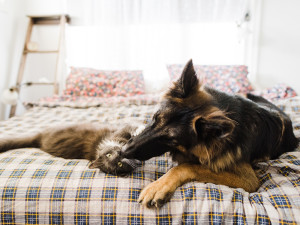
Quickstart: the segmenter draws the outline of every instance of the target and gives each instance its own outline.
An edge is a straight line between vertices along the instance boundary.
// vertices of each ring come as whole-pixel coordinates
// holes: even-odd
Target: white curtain
[[[68,10],[72,15],[73,19],[73,23],[93,25],[107,25],[149,23],[186,23],[209,22],[230,22],[242,19],[247,9],[248,4],[248,0],[68,0],[67,4]]]
[[[242,23],[247,10],[248,0],[242,0],[83,0],[69,0],[66,5],[72,21],[67,31],[67,65],[72,66],[86,66],[101,69],[143,69],[148,90],[160,89],[168,78],[165,64],[176,63],[184,63],[192,57],[195,64],[244,64],[245,43],[241,38],[237,23]]]

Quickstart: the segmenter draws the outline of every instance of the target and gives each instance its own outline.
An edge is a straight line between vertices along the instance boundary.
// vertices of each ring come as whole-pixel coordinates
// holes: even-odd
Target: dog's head
[[[211,145],[215,145],[230,136],[234,128],[234,122],[228,118],[224,112],[217,107],[212,96],[206,92],[203,86],[197,77],[196,73],[193,66],[192,59],[186,65],[180,77],[166,93],[161,103],[159,110],[154,114],[152,122],[138,135],[130,139],[128,143],[124,146],[123,151],[124,156],[128,158],[133,158],[141,160],[146,160],[152,157],[160,155],[168,151],[179,151],[183,153],[193,150],[195,155],[201,155],[204,147]]]

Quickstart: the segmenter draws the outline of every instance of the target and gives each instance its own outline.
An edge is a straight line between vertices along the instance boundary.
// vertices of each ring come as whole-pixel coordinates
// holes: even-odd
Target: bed
[[[8,151],[0,154],[0,190],[1,224],[228,224],[300,224],[300,148],[292,152],[285,153],[277,159],[257,164],[261,186],[255,193],[249,193],[240,188],[234,189],[226,186],[209,183],[190,182],[177,189],[170,202],[159,209],[147,209],[136,202],[143,187],[165,174],[174,165],[168,153],[146,161],[126,177],[119,177],[104,173],[96,169],[88,169],[88,160],[68,160],[52,156],[38,149],[32,148],[27,148]],[[127,123],[139,125],[149,123],[159,101],[159,94],[145,94],[140,82],[121,73],[123,77],[127,77],[125,83],[119,79],[120,73],[105,73],[100,80],[98,71],[74,68],[67,81],[67,85],[62,95],[25,103],[28,109],[23,115],[14,117],[5,121],[0,121],[0,138],[7,136],[16,136],[36,132],[49,126],[87,122],[99,124],[122,126]],[[268,90],[260,91],[255,91],[250,84],[245,85],[245,80],[241,81],[231,74],[240,74],[246,69],[242,67],[202,67],[197,73],[206,73],[208,85],[210,73],[215,73],[227,74],[224,79],[231,82],[221,82],[219,78],[211,85],[216,85],[220,89],[225,88],[227,92],[251,91],[269,98],[284,111],[291,116],[296,136],[300,138],[300,99],[291,89],[280,85]],[[171,79],[175,79],[177,73],[183,67],[171,64],[168,68]],[[135,71],[133,77],[141,78],[141,71]],[[111,78],[124,85],[117,85],[112,83]],[[103,82],[109,85],[99,91],[98,86],[104,87]],[[110,91],[119,89],[118,94],[111,94]],[[111,77],[109,82],[102,79],[104,77]],[[97,83],[93,84],[96,75]]]

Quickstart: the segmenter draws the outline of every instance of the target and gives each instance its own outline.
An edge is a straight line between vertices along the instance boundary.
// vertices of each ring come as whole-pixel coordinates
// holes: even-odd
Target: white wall
[[[265,87],[269,87],[279,82],[284,82],[292,86],[298,93],[300,95],[300,0],[263,0],[262,5],[261,25],[260,34],[257,71],[257,81],[260,86]]]
[[[50,15],[63,13],[65,8],[66,1],[62,0],[6,0],[0,2],[0,28],[1,32],[0,39],[0,98],[5,88],[7,88],[15,85],[24,43],[28,21],[27,15]],[[51,80],[55,71],[56,56],[28,55],[23,78],[24,80],[37,81],[41,76]],[[31,40],[34,41],[37,39],[42,40],[41,48],[46,50],[47,48],[55,49],[57,45],[53,48],[53,43],[58,43],[57,30],[50,28],[46,33],[39,28],[34,28]],[[41,97],[53,92],[52,87],[46,86],[41,87],[22,88],[20,96],[19,103],[23,100],[36,100]],[[10,106],[5,105],[0,102],[0,120],[8,118]],[[22,104],[18,104],[17,113],[22,113],[24,110]],[[46,63],[43,64],[39,63],[39,67],[34,67],[37,58]],[[46,42],[47,47],[43,48]]]
[[[0,96],[4,89],[10,86],[14,83],[16,76],[17,72],[22,49],[23,45],[23,41],[25,34],[25,29],[26,22],[24,9],[25,3],[23,0],[6,0],[1,2],[0,7],[0,33],[1,31],[0,40]],[[7,112],[9,107],[5,106],[4,104],[0,103],[0,120],[7,118]]]
[[[27,15],[55,15],[59,14],[64,13],[66,12],[67,4],[67,0],[25,0],[26,4],[25,10]],[[72,1],[74,0],[70,0]]]

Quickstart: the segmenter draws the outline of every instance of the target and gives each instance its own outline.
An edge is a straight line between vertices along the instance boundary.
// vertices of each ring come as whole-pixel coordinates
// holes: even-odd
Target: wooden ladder
[[[64,48],[64,41],[65,27],[66,23],[69,23],[70,19],[68,15],[48,15],[46,16],[28,16],[29,20],[22,56],[19,67],[16,84],[14,90],[20,93],[21,86],[24,85],[30,86],[31,85],[53,85],[54,94],[58,94],[59,90],[59,86],[58,77],[60,71],[60,67],[59,65],[61,61],[62,57],[62,51]],[[34,53],[45,54],[49,53],[53,54],[57,54],[55,75],[54,78],[54,82],[32,82],[22,83],[27,55]],[[29,50],[27,47],[30,41],[33,28],[34,25],[59,25],[60,27],[58,46],[58,48],[54,50],[47,51],[33,50]],[[12,105],[10,111],[9,117],[15,116],[17,105]]]

